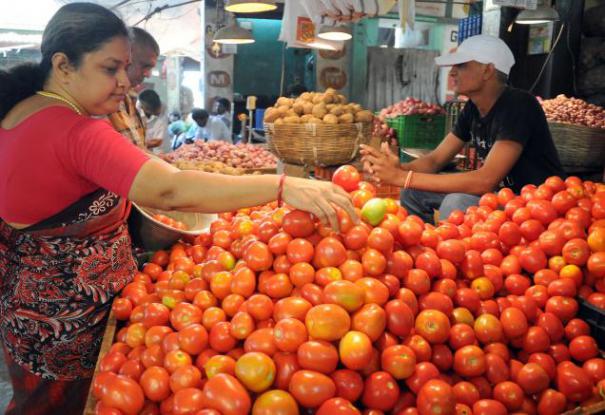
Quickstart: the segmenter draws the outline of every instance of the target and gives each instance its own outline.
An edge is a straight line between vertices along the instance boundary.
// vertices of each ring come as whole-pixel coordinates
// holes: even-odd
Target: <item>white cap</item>
[[[466,39],[460,44],[455,52],[437,57],[435,61],[438,66],[451,66],[472,61],[476,61],[485,64],[492,63],[497,70],[509,76],[511,67],[516,63],[513,54],[504,41],[496,37],[488,35],[476,35]]]

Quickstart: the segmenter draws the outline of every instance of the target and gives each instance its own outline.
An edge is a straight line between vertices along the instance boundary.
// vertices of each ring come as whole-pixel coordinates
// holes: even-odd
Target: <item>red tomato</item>
[[[585,361],[582,367],[585,372],[592,378],[595,383],[597,383],[605,378],[605,360],[601,358],[592,358]]]
[[[433,347],[433,352],[432,356],[431,361],[440,371],[445,372],[451,368],[453,364],[453,354],[450,348],[444,344],[438,344]]]
[[[275,344],[278,349],[285,352],[295,352],[307,339],[307,331],[303,322],[294,318],[285,318],[277,321],[273,331]]]
[[[152,401],[159,402],[167,398],[171,395],[170,382],[170,375],[166,369],[158,366],[154,366],[145,370],[141,376],[139,382],[142,388],[146,398]]]
[[[343,165],[337,169],[334,173],[332,177],[332,183],[342,187],[345,191],[350,192],[358,189],[361,178],[359,173],[356,168],[350,165]]]
[[[268,242],[268,246],[271,252],[276,255],[280,255],[285,254],[287,249],[288,245],[293,238],[287,233],[283,232],[279,232],[270,238]]]
[[[590,326],[584,321],[578,318],[574,318],[567,323],[565,327],[565,335],[567,340],[571,341],[579,336],[588,336],[590,333]]]
[[[486,368],[485,354],[479,347],[472,345],[461,347],[456,351],[454,357],[454,369],[457,374],[468,377],[480,376],[485,372]]]
[[[501,322],[499,321],[497,317],[491,314],[482,314],[475,320],[474,327],[476,337],[481,343],[486,344],[503,341],[503,330]]]
[[[524,350],[528,353],[545,352],[550,345],[550,338],[545,330],[541,327],[537,326],[534,326],[529,328],[523,340],[523,346]]]
[[[305,318],[305,322],[309,336],[317,339],[329,341],[339,340],[349,329],[351,325],[351,320],[349,314],[340,306],[332,304],[324,304],[313,307],[309,310]]]
[[[300,370],[292,375],[289,387],[289,391],[299,404],[305,407],[312,408],[318,407],[326,401],[334,397],[336,393],[336,387],[333,380],[329,377],[321,373],[307,370]]]
[[[590,248],[585,239],[576,238],[568,241],[563,247],[562,251],[562,255],[565,260],[567,264],[581,266],[585,265],[590,255]]]
[[[505,381],[510,378],[510,373],[507,364],[502,357],[497,354],[487,353],[485,357],[486,361],[486,373],[485,375],[488,381],[492,384],[497,384]]]
[[[451,327],[449,339],[449,343],[453,350],[457,350],[465,346],[472,345],[476,343],[476,339],[474,330],[471,326],[467,324],[463,324],[459,323]]]
[[[356,408],[353,405],[350,401],[342,398],[331,398],[323,403],[319,408],[316,413],[316,415],[361,415],[361,412]]]
[[[477,292],[470,288],[461,288],[457,290],[454,299],[455,306],[467,308],[471,313],[475,314],[478,312],[481,305],[481,301]]]
[[[522,311],[517,308],[509,307],[502,311],[500,316],[500,320],[502,324],[502,328],[505,335],[509,338],[515,338],[523,335],[527,332],[528,328],[528,324],[527,319],[525,315]]]
[[[286,415],[296,415],[299,413],[298,406],[294,398],[287,392],[280,390],[271,390],[260,395],[255,401],[252,410],[252,415],[271,415],[275,414]]]
[[[417,394],[426,382],[432,379],[437,379],[439,376],[439,371],[437,367],[433,364],[428,362],[422,362],[416,364],[415,370],[413,374],[405,380],[406,384],[411,391]]]
[[[556,364],[553,358],[549,355],[545,353],[534,353],[529,356],[528,363],[536,363],[540,365],[544,369],[548,375],[550,379],[554,379],[556,372]]]
[[[533,394],[541,392],[547,388],[550,382],[547,372],[537,363],[526,363],[519,371],[516,377],[517,382],[527,394]]]
[[[428,380],[422,387],[417,398],[417,408],[420,415],[436,415],[453,414],[455,410],[455,399],[453,390],[451,386],[442,380]]]
[[[479,252],[475,250],[469,250],[465,252],[465,258],[462,262],[460,266],[460,270],[465,277],[472,280],[481,276],[484,275],[483,262],[481,256]]]
[[[118,351],[110,351],[102,358],[99,364],[99,371],[104,372],[109,371],[117,374],[122,366],[127,360],[126,354]]]
[[[354,402],[358,400],[363,390],[363,380],[360,374],[356,371],[348,369],[341,369],[335,371],[330,375],[336,386],[336,396],[346,399],[352,402]]]
[[[393,408],[396,403],[399,396],[399,388],[396,381],[389,373],[382,371],[377,371],[368,376],[365,381],[363,393],[361,399],[363,404],[369,408],[387,411]]]
[[[398,228],[399,239],[401,243],[405,246],[411,246],[416,245],[420,242],[422,235],[423,230],[422,226],[418,223],[410,219],[406,219],[400,224]]]
[[[143,390],[139,384],[134,380],[128,377],[120,375],[110,374],[107,371],[108,375],[98,377],[97,396],[104,406],[120,410],[123,414],[132,415],[136,414],[143,408],[145,398]]]
[[[320,340],[310,340],[301,344],[297,351],[297,355],[298,361],[302,369],[311,370],[326,374],[329,374],[335,370],[337,366],[339,356],[337,348],[335,346],[328,342]]]
[[[378,305],[370,303],[365,305],[352,315],[351,328],[354,330],[360,331],[368,335],[368,336],[372,341],[376,341],[383,332],[386,326],[386,313],[384,309]]]
[[[448,339],[451,326],[448,317],[443,312],[436,310],[425,310],[420,312],[416,318],[415,325],[415,332],[426,339],[432,344],[444,343]]]
[[[394,239],[392,234],[388,230],[378,227],[373,229],[370,233],[368,237],[367,243],[368,247],[380,251],[385,254],[390,254],[393,249],[394,243]]]
[[[599,353],[598,346],[594,338],[587,335],[582,335],[572,339],[569,344],[569,350],[572,357],[579,362],[583,362],[589,359],[596,357]]]
[[[316,268],[331,267],[338,267],[347,260],[346,250],[342,243],[338,239],[331,237],[326,237],[320,241],[318,245],[315,248],[314,264],[316,265]]]
[[[409,347],[402,345],[394,345],[388,347],[382,352],[381,359],[381,367],[397,379],[404,379],[412,375],[415,369],[416,361],[416,357],[413,351]]]
[[[502,224],[498,232],[498,236],[501,242],[508,246],[514,246],[519,244],[522,237],[520,228],[518,224],[511,221],[509,221]]]
[[[456,402],[469,406],[471,406],[480,399],[480,395],[478,390],[472,383],[464,381],[460,381],[453,386],[453,391]]]
[[[556,381],[557,389],[567,397],[570,401],[577,402],[581,402],[591,397],[592,393],[592,381],[589,375],[585,371],[569,361],[564,361],[557,366],[557,372]]]
[[[133,307],[131,301],[126,298],[116,298],[112,305],[112,310],[117,320],[129,320]]]
[[[416,268],[423,270],[428,274],[430,278],[438,277],[441,275],[442,271],[441,263],[438,256],[431,252],[424,252],[419,255],[416,259],[415,264]]]
[[[205,328],[199,324],[195,323],[189,325],[178,332],[178,337],[179,347],[184,351],[192,355],[196,355],[202,352],[207,347],[208,341],[208,334]]]
[[[408,335],[414,327],[414,316],[412,311],[408,305],[404,301],[395,299],[388,302],[385,307],[388,331],[397,336],[404,337]]]
[[[545,311],[550,312],[556,315],[562,322],[566,322],[572,319],[577,313],[579,307],[577,301],[571,297],[554,296],[549,299],[546,304]]]
[[[368,248],[364,253],[361,260],[363,267],[364,271],[371,276],[379,276],[385,271],[387,264],[386,258],[381,252],[374,249]]]
[[[369,236],[369,231],[365,226],[361,225],[355,225],[345,234],[344,238],[344,242],[345,246],[349,249],[356,250],[365,247]]]
[[[173,403],[173,411],[175,415],[183,414],[187,414],[194,413],[204,408],[204,400],[203,393],[200,389],[196,388],[186,388],[180,390],[175,393]]]
[[[505,406],[501,402],[491,399],[481,399],[473,404],[472,410],[474,415],[506,415],[508,412]]]
[[[315,229],[314,219],[310,213],[299,210],[295,210],[288,213],[283,217],[282,225],[283,231],[295,238],[304,238],[311,235]]]
[[[567,406],[567,400],[564,394],[560,392],[553,389],[546,389],[540,396],[538,402],[537,411],[538,415],[558,414],[564,412]]]
[[[524,397],[524,393],[521,387],[516,383],[509,381],[506,381],[499,383],[494,387],[493,394],[493,398],[502,403],[506,407],[508,411],[515,411],[520,409],[523,403]]]
[[[250,412],[251,406],[251,400],[249,394],[239,381],[234,377],[230,375],[221,373],[214,376],[205,383],[203,390],[203,398],[207,407],[218,410],[224,415],[237,415]]]
[[[548,335],[552,344],[561,340],[564,334],[564,329],[563,325],[558,317],[552,313],[546,312],[541,314],[537,321],[537,325],[545,330]]]
[[[302,262],[309,262],[312,260],[314,252],[314,247],[307,239],[297,238],[288,243],[287,248],[287,257],[288,261],[292,264],[296,264]]]
[[[289,353],[277,352],[273,357],[276,369],[275,381],[274,382],[274,387],[283,390],[287,390],[292,376],[296,372],[301,369],[295,353]]]
[[[259,241],[255,241],[257,242],[253,242],[245,249],[243,259],[247,264],[250,269],[257,272],[267,270],[272,266],[273,262],[273,255],[269,249],[267,245]]]
[[[368,366],[371,362],[373,356],[372,343],[369,337],[365,333],[358,331],[350,331],[341,338],[339,345],[339,352],[340,360],[345,367],[354,370],[360,370]],[[317,360],[317,353],[312,358],[313,360]]]

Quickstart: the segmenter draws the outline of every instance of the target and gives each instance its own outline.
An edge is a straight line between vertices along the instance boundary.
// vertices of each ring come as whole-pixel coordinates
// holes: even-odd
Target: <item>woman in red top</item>
[[[94,4],[73,3],[63,7],[53,16],[44,32],[41,48],[42,60],[38,65],[22,66],[0,74],[0,333],[15,392],[6,414],[81,413],[101,341],[105,321],[113,298],[131,279],[136,270],[125,221],[130,207],[128,200],[154,208],[204,212],[232,211],[242,207],[260,205],[275,199],[280,184],[280,176],[233,177],[193,171],[181,171],[159,160],[150,158],[114,131],[106,121],[90,117],[114,113],[130,86],[126,72],[130,51],[127,30],[122,21],[110,11]],[[356,217],[347,195],[342,189],[328,183],[289,178],[283,184],[283,199],[292,206],[310,211],[327,224],[337,227],[337,216],[330,202],[339,205]]]

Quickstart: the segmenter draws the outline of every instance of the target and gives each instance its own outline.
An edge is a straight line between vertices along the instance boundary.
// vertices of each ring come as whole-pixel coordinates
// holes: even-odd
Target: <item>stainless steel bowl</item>
[[[170,247],[185,235],[196,236],[207,230],[212,222],[219,217],[215,214],[208,214],[191,212],[167,211],[139,206],[133,203],[133,208],[129,220],[129,229],[134,244],[146,250],[155,250],[164,249]],[[175,220],[181,221],[187,226],[188,230],[179,230],[168,226],[156,220],[152,216],[156,214],[163,214]]]

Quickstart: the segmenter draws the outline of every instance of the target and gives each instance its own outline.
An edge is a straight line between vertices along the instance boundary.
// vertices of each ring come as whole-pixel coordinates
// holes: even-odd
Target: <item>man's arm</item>
[[[489,152],[484,164],[480,169],[468,172],[441,175],[422,173],[418,172],[413,175],[412,182],[410,186],[415,189],[443,193],[463,193],[480,195],[484,193],[493,191],[509,172],[517,161],[523,150],[523,146],[516,141],[508,140],[498,140]],[[394,184],[401,187],[405,185],[406,172],[402,172],[398,181]]]
[[[387,144],[383,143],[380,150],[364,145],[361,146],[362,159],[364,163],[364,169],[373,174],[375,179],[387,183],[395,184],[401,180],[401,176],[407,174],[403,171],[412,170],[417,172],[434,173],[438,172],[444,168],[464,146],[465,143],[453,134],[449,133],[436,149],[412,162],[400,164],[398,156],[391,152]]]

